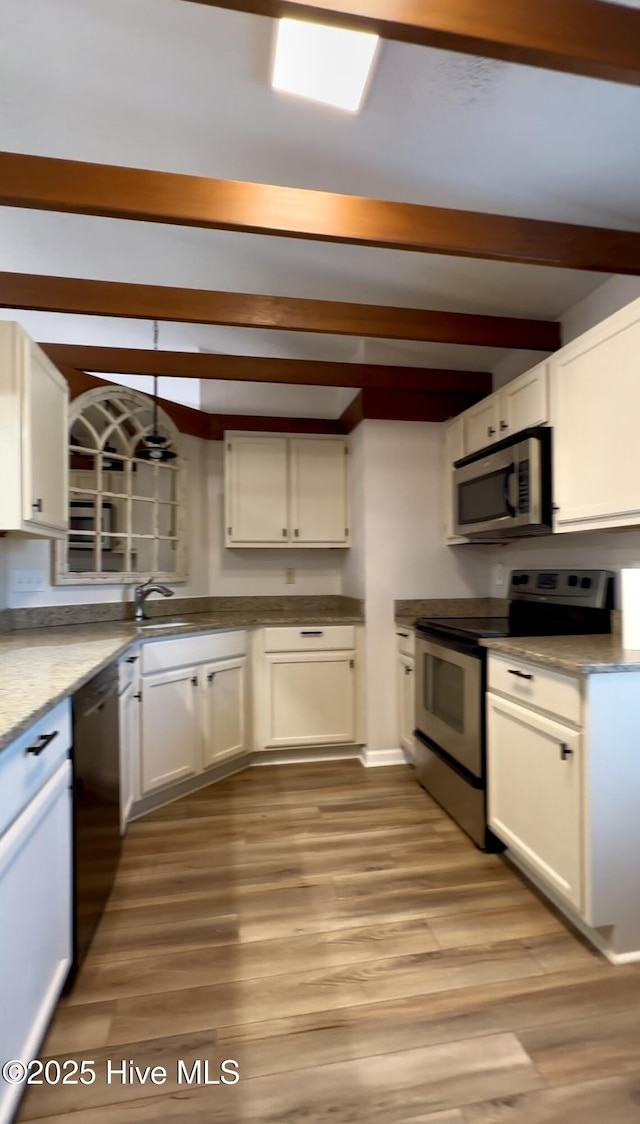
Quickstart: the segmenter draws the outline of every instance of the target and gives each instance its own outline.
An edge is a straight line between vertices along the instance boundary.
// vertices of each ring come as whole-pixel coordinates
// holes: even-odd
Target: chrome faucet
[[[157,593],[165,597],[169,597],[174,595],[174,590],[170,589],[166,586],[161,584],[155,583],[151,577],[144,583],[136,586],[134,590],[135,622],[139,622],[148,618],[145,612],[145,601],[148,596],[153,593]]]

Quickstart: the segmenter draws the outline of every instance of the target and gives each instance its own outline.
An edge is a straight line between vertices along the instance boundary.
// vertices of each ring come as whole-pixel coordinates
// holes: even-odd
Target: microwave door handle
[[[508,515],[512,518],[515,518],[517,513],[516,508],[511,501],[511,482],[515,476],[517,467],[515,463],[512,463],[505,476],[504,483],[504,500]]]

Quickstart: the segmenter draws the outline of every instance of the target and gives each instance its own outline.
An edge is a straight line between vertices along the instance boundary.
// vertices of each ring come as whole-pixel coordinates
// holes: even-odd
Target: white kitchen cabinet
[[[348,546],[349,540],[347,450],[345,438],[325,436],[285,437],[267,434],[227,434],[225,438],[225,541],[227,546],[305,548]]]
[[[549,376],[548,365],[545,361],[504,385],[498,392],[498,408],[499,418],[497,439],[503,439],[531,427],[546,424],[549,420]]]
[[[200,767],[199,716],[198,710],[199,688],[198,668],[190,667],[152,674],[142,679],[141,753],[142,795],[194,775]]]
[[[2,401],[0,416],[0,472],[3,482],[0,494],[0,529],[49,538],[62,536],[68,528],[68,408],[69,390],[65,379],[42,351],[15,322],[0,322],[0,394]]]
[[[637,794],[640,790],[640,756],[637,749],[640,724],[640,671],[631,667],[621,672],[609,666],[605,673],[575,675],[498,652],[489,652],[487,709],[488,809],[490,827],[507,846],[512,860],[614,964],[640,959],[640,870],[637,860],[640,844]]]
[[[263,717],[265,732],[265,748],[332,745],[355,743],[356,737],[355,651],[297,651],[286,653],[266,653],[266,688],[264,695],[265,713]]]
[[[515,702],[489,694],[487,708],[489,825],[511,851],[516,853],[554,889],[579,910],[583,904],[582,865],[582,780],[581,739],[579,732],[541,715]]]
[[[505,385],[493,394],[471,407],[460,416],[464,419],[464,455],[469,455],[530,427],[546,424],[549,420],[549,371],[547,362],[543,362]]]
[[[203,694],[202,698],[203,720],[203,768],[207,768],[227,759],[246,753],[246,659],[242,657],[203,665],[201,677]]]
[[[138,775],[140,760],[140,741],[141,693],[136,684],[129,683],[119,698],[120,718],[120,772],[121,794],[120,806],[121,816],[121,834],[125,833],[133,804],[140,794],[140,780]]]
[[[464,420],[464,438],[465,456],[473,453],[488,446],[499,439],[499,425],[500,421],[499,408],[499,397],[497,393],[491,395],[477,403],[464,412],[462,416]]]
[[[397,663],[398,687],[398,697],[400,717],[400,745],[412,756],[414,751],[415,707],[415,659],[399,652]]]
[[[638,411],[640,407],[640,387],[638,357],[640,353],[640,300],[637,300],[555,353],[551,360],[551,406],[554,435],[553,460],[553,493],[556,507],[554,525],[556,533],[640,525],[640,443],[638,439]]]
[[[290,499],[292,538],[301,545],[346,545],[349,534],[348,500],[346,464],[347,447],[343,438],[321,440],[313,438],[298,438],[290,440]]]
[[[288,544],[290,535],[288,493],[288,444],[286,438],[266,435],[252,436],[239,435],[226,438],[225,473],[226,503],[226,545],[269,546]]]
[[[460,543],[468,541],[463,537],[455,534],[455,498],[453,468],[454,463],[465,455],[464,415],[460,415],[445,424],[444,429],[443,456],[443,499],[445,538],[450,543]]]
[[[38,1050],[69,970],[72,957],[71,762],[67,759],[62,761],[37,794],[0,837],[0,994],[2,998],[2,1017],[0,1021],[0,1056],[4,1062],[15,1058],[24,1064],[38,1056]],[[5,1124],[11,1120],[24,1087],[0,1082],[0,1121]]]

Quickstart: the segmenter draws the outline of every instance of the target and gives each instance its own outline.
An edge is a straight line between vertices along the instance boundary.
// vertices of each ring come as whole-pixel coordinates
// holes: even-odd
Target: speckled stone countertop
[[[118,659],[134,644],[170,636],[188,635],[193,633],[275,625],[359,624],[364,620],[362,614],[318,610],[308,613],[294,607],[276,610],[247,605],[244,610],[197,614],[180,617],[188,622],[179,628],[168,620],[166,627],[142,630],[130,621],[72,625],[55,628],[35,628],[7,633],[0,636],[0,751],[56,704],[71,694],[107,665]]]
[[[523,638],[486,639],[479,642],[491,651],[509,656],[522,659],[553,668],[582,675],[628,671],[640,671],[640,651],[626,650],[622,648],[620,635],[615,635],[558,636]]]

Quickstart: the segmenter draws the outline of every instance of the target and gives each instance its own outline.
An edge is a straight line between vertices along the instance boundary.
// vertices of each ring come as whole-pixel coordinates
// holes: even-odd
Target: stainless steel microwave
[[[454,463],[454,522],[456,535],[492,541],[508,537],[550,533],[552,528],[551,465],[551,444],[552,432],[549,427],[535,427]]]

